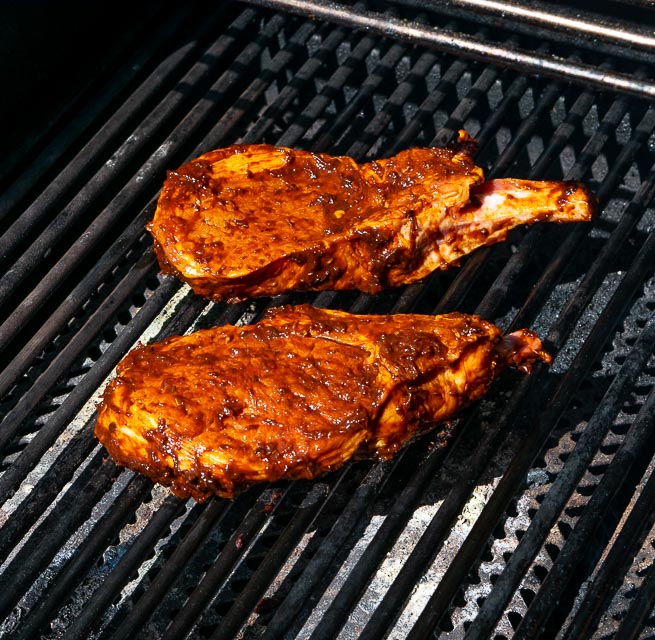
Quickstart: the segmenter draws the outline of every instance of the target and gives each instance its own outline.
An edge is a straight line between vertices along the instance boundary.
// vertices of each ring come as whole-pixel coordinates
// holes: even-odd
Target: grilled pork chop
[[[512,365],[528,371],[535,360],[551,361],[536,335],[524,329],[503,337],[498,328],[480,318],[456,313],[435,317],[419,315],[361,316],[303,306],[273,309],[256,325],[219,327],[136,348],[118,365],[118,374],[105,391],[95,432],[116,462],[170,486],[175,495],[203,500],[213,494],[229,498],[255,482],[314,477],[337,468],[353,458],[389,458],[412,439],[453,417],[462,407],[481,397],[504,367]]]
[[[167,175],[153,220],[148,225],[162,269],[190,284],[197,294],[218,300],[236,300],[297,290],[356,289],[372,293],[418,280],[435,270],[447,268],[478,247],[502,241],[513,226],[541,221],[569,222],[589,220],[593,207],[593,197],[580,183],[500,179],[484,182],[483,170],[476,166],[466,149],[471,148],[471,140],[462,131],[460,143],[450,148],[414,148],[393,157],[359,165],[353,159],[265,145],[236,145],[207,153]]]

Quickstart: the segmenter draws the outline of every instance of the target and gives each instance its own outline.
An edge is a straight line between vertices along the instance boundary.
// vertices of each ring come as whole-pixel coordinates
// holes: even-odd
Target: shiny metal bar
[[[589,36],[624,46],[644,48],[652,53],[655,51],[655,32],[651,29],[642,27],[635,23],[611,20],[604,16],[589,13],[581,14],[568,8],[541,2],[524,2],[489,0],[448,0],[445,4],[452,7],[499,17],[503,20],[516,20],[520,22],[577,35]],[[427,4],[438,11],[443,5],[434,1]],[[421,6],[426,7],[426,3],[422,1]]]
[[[631,75],[604,69],[546,53],[534,52],[483,41],[470,35],[443,31],[416,22],[399,19],[379,12],[364,10],[354,7],[348,7],[336,2],[325,2],[318,0],[241,0],[248,3],[374,32],[411,43],[430,47],[456,55],[463,55],[479,61],[497,63],[514,70],[577,83],[600,90],[618,92],[637,97],[651,99],[655,97],[655,81],[635,78]]]

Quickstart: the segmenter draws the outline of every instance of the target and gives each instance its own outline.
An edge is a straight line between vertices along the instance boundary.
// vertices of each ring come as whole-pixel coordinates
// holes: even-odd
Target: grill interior
[[[655,597],[655,441],[652,430],[655,413],[655,211],[651,206],[655,180],[655,118],[648,75],[655,58],[650,45],[597,36],[576,40],[559,26],[535,25],[451,2],[429,12],[417,2],[325,4],[333,14],[313,21],[309,3],[226,3],[149,6],[140,9],[145,21],[122,32],[119,46],[103,53],[92,79],[73,98],[59,97],[47,117],[15,115],[12,154],[3,161],[0,235],[0,398],[0,635],[13,638],[420,638],[653,637]],[[302,302],[359,312],[477,313],[506,329],[534,328],[557,356],[552,367],[504,375],[484,400],[463,414],[447,435],[436,432],[413,444],[390,462],[353,464],[320,480],[256,487],[232,501],[182,502],[144,478],[116,467],[93,438],[96,402],[116,364],[133,345],[211,325],[253,322],[270,306]],[[600,213],[590,225],[516,229],[505,243],[475,252],[456,269],[434,274],[420,283],[374,296],[345,292],[299,293],[231,305],[208,303],[160,272],[144,224],[150,219],[166,171],[205,151],[236,142],[266,142],[372,160],[411,146],[447,144],[462,127],[479,140],[478,162],[489,176],[584,180],[599,197]],[[613,22],[635,38],[654,16],[644,3],[634,2],[634,21]],[[562,63],[539,74],[511,62],[519,54]],[[426,32],[459,38],[456,48],[407,33],[413,23]],[[576,69],[605,69],[604,79],[580,80]],[[598,3],[610,22],[622,3]],[[487,54],[467,51],[466,42],[486,42]],[[361,30],[361,15],[388,23]]]

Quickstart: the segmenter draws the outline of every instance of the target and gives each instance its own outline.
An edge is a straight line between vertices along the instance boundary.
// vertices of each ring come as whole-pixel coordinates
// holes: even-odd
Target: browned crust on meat
[[[175,494],[202,500],[213,494],[229,497],[256,482],[314,477],[335,469],[352,459],[390,457],[416,436],[455,416],[463,407],[483,396],[499,372],[509,365],[527,368],[536,360],[550,361],[536,336],[524,330],[503,338],[495,326],[474,316],[455,314],[434,317],[418,315],[361,316],[303,306],[273,310],[257,324],[242,327],[226,326],[135,348],[118,366],[117,375],[105,391],[96,428],[96,435],[117,462],[172,487]]]
[[[352,158],[264,145],[236,145],[210,152],[169,173],[162,190],[153,220],[148,225],[162,269],[190,284],[197,294],[217,300],[236,300],[297,290],[356,289],[371,293],[419,280],[436,269],[445,269],[476,248],[503,240],[511,227],[543,220],[567,222],[588,220],[595,204],[587,189],[579,183],[499,180],[482,185],[485,177],[470,155],[474,142],[464,134],[449,148],[416,148],[403,151],[392,157],[358,165]]]

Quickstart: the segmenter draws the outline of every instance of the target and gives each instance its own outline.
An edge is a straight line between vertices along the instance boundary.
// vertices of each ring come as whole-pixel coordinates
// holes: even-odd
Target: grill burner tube
[[[2,319],[5,362],[0,381],[0,637],[31,638],[434,637],[550,637],[647,637],[654,634],[655,452],[654,424],[655,195],[655,108],[638,97],[649,94],[653,51],[648,41],[628,52],[620,41],[649,32],[648,27],[599,15],[617,3],[599,1],[596,15],[576,13],[577,21],[616,26],[616,38],[580,35],[578,49],[544,15],[538,26],[516,15],[496,28],[496,13],[468,13],[469,0],[413,9],[409,0],[391,3],[395,21],[379,11],[380,3],[321,4],[338,13],[339,25],[309,19],[313,3],[295,3],[298,14],[225,2],[211,13],[204,2],[155,11],[147,29],[115,55],[111,76],[51,120],[62,124],[60,135],[35,134],[42,147],[11,162],[0,201],[0,268],[4,269]],[[420,441],[386,464],[354,464],[317,482],[255,488],[232,501],[182,502],[112,463],[93,437],[95,400],[115,365],[138,340],[148,342],[206,326],[253,322],[271,305],[301,302],[363,313],[476,311],[505,330],[532,325],[558,355],[551,369],[539,368],[527,379],[510,377],[485,400],[461,417],[448,443]],[[458,269],[377,297],[347,293],[294,294],[235,305],[209,304],[159,274],[143,224],[150,218],[165,171],[205,151],[235,142],[280,144],[368,159],[415,145],[446,144],[464,127],[480,142],[479,162],[488,176],[584,180],[601,199],[598,220],[574,228],[517,230],[505,244],[477,251]],[[517,50],[534,60],[556,60],[551,76],[507,63]],[[579,70],[594,56],[598,85],[580,82]],[[530,4],[556,18],[573,12],[535,1]],[[456,47],[444,50],[431,34],[455,37]],[[375,28],[357,32],[363,16],[374,18]],[[630,79],[630,90],[612,84],[616,76]],[[484,45],[497,57],[489,64]],[[647,17],[645,3],[632,2]]]

